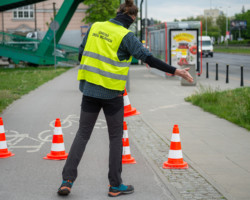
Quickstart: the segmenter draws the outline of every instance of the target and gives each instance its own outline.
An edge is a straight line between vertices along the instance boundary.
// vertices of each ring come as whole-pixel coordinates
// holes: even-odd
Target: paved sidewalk
[[[141,115],[133,120],[129,119],[129,123],[133,125],[130,133],[132,140],[140,141],[135,134],[140,131],[140,127],[137,131],[134,124],[146,123],[155,134],[167,143],[171,140],[172,130],[174,124],[178,124],[181,136],[182,148],[184,155],[184,160],[188,161],[191,167],[210,183],[227,199],[246,200],[250,200],[250,158],[249,154],[250,150],[250,132],[225,120],[203,111],[202,109],[184,101],[184,98],[195,92],[199,86],[181,86],[179,77],[168,77],[167,79],[154,70],[148,69],[144,66],[132,66],[130,73],[130,92],[128,93],[131,105],[141,112]],[[225,89],[240,87],[238,80],[231,80],[229,84],[225,84],[225,80],[216,81],[212,78],[208,79],[205,78],[205,72],[197,80],[197,85],[201,84],[206,87]],[[193,198],[187,193],[192,193],[186,186],[192,184],[184,176],[179,176],[179,186],[175,180],[172,180],[167,176],[171,184],[179,191],[184,190],[182,197],[185,199]],[[193,199],[214,199],[215,197],[202,198],[202,190],[201,196]],[[245,80],[245,86],[250,86],[250,82]],[[161,168],[162,162],[156,164],[158,168]],[[145,154],[150,159],[150,154]],[[167,155],[163,159],[167,160]],[[152,143],[152,146],[156,145]]]
[[[57,190],[61,183],[62,179],[61,174],[65,161],[44,160],[43,158],[51,151],[51,144],[54,126],[54,121],[57,117],[61,119],[65,148],[68,153],[78,127],[81,99],[82,95],[78,88],[79,83],[76,79],[77,75],[77,67],[66,72],[19,99],[12,104],[0,114],[4,121],[4,125],[9,151],[13,152],[15,156],[5,159],[0,159],[1,182],[0,185],[0,200],[47,200],[66,199],[57,195]],[[72,189],[72,192],[67,199],[78,200],[86,199],[93,200],[100,200],[111,199],[108,195],[108,158],[109,144],[106,121],[102,112],[101,112],[93,131],[92,135],[78,169],[78,177]],[[168,199],[173,200],[177,199],[152,169],[141,153],[131,140],[131,150],[136,159],[137,163],[133,165],[123,165],[123,171],[122,175],[124,184],[132,184],[135,188],[135,192],[128,196],[124,195],[116,199],[151,200],[153,199],[162,200]]]
[[[227,199],[250,200],[250,163],[249,150],[250,132],[227,121],[205,112],[199,108],[184,101],[184,98],[193,93],[199,86],[180,86],[180,79],[176,77],[163,77],[161,73],[156,74],[144,66],[132,66],[130,72],[130,89],[128,93],[131,105],[141,112],[140,115],[127,118],[132,156],[136,158],[137,164],[133,165],[124,165],[123,176],[124,183],[134,184],[136,191],[132,195],[119,197],[118,199],[148,200],[183,199],[220,199],[224,197]],[[77,69],[75,68],[52,80],[16,101],[0,115],[3,117],[9,148],[16,156],[1,160],[0,170],[4,172],[0,177],[5,181],[0,190],[0,199],[38,200],[53,199],[62,199],[55,194],[61,180],[61,171],[65,161],[50,161],[41,159],[50,151],[53,126],[53,120],[59,116],[62,121],[66,152],[68,152],[78,126],[81,97],[76,79]],[[107,129],[104,117],[101,113],[79,168],[80,172],[69,199],[110,199],[107,195],[107,182],[108,144]],[[179,124],[184,159],[190,165],[188,170],[163,170],[162,165],[167,159],[173,124]],[[225,84],[223,80],[205,79],[204,74],[198,78],[198,83],[215,88],[225,89],[239,87],[239,80],[232,80],[229,84]],[[246,87],[250,82],[245,82]]]

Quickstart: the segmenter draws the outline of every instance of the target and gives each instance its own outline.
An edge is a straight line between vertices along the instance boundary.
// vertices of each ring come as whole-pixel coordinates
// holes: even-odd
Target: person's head
[[[137,16],[138,10],[137,6],[135,5],[133,0],[125,0],[125,3],[121,4],[118,10],[118,12],[121,12],[122,14],[126,14],[130,16],[133,20],[135,20]]]

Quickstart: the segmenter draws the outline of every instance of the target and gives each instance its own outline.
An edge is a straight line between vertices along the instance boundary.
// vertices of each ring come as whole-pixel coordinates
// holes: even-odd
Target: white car
[[[202,55],[205,55],[207,58],[210,54],[211,57],[213,57],[213,46],[211,38],[208,36],[199,36],[199,52],[201,53],[202,50]],[[200,40],[202,43],[202,48],[200,45]]]

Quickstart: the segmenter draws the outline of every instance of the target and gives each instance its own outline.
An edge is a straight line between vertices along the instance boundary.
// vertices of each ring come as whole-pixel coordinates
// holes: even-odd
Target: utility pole
[[[56,64],[57,66],[56,61],[56,31],[58,30],[59,26],[58,22],[55,20],[56,13],[56,9],[55,4],[57,3],[53,2],[53,13],[54,17],[53,21],[50,26],[50,27],[53,31],[54,35],[54,66],[56,70]]]
[[[136,19],[136,35],[138,38],[138,16]],[[138,0],[136,0],[136,5],[138,8]]]
[[[2,10],[2,32],[4,32],[4,12]]]
[[[228,32],[228,8],[230,8],[230,6],[228,6],[226,10],[227,14],[226,19],[226,40],[228,40],[227,36]]]
[[[147,26],[148,26],[147,21],[147,0],[145,0],[145,31]]]
[[[207,35],[207,12],[206,14],[206,37]]]
[[[142,8],[143,0],[141,0],[140,7],[140,40],[142,43]]]
[[[146,48],[146,43],[147,37],[146,39],[147,34],[146,33],[148,24],[147,11],[147,0],[145,0],[145,46]]]
[[[34,4],[34,15],[35,29],[35,33],[37,30],[37,17],[36,4]]]
[[[56,11],[56,6],[55,8],[56,3],[54,1],[53,4],[53,13],[54,19],[55,21]]]
[[[4,12],[2,10],[2,28],[3,36],[2,41],[3,45],[5,41],[5,37],[4,33],[5,35],[4,30]]]

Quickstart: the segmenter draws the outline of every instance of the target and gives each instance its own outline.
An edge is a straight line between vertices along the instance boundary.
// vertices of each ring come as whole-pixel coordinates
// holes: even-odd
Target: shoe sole
[[[62,196],[66,196],[71,192],[68,190],[60,190],[56,193],[58,193],[58,195]]]
[[[134,192],[134,189],[133,191],[129,191],[119,192],[114,193],[116,192],[109,192],[108,195],[110,197],[116,197],[124,194],[127,195],[125,194],[130,194]]]

